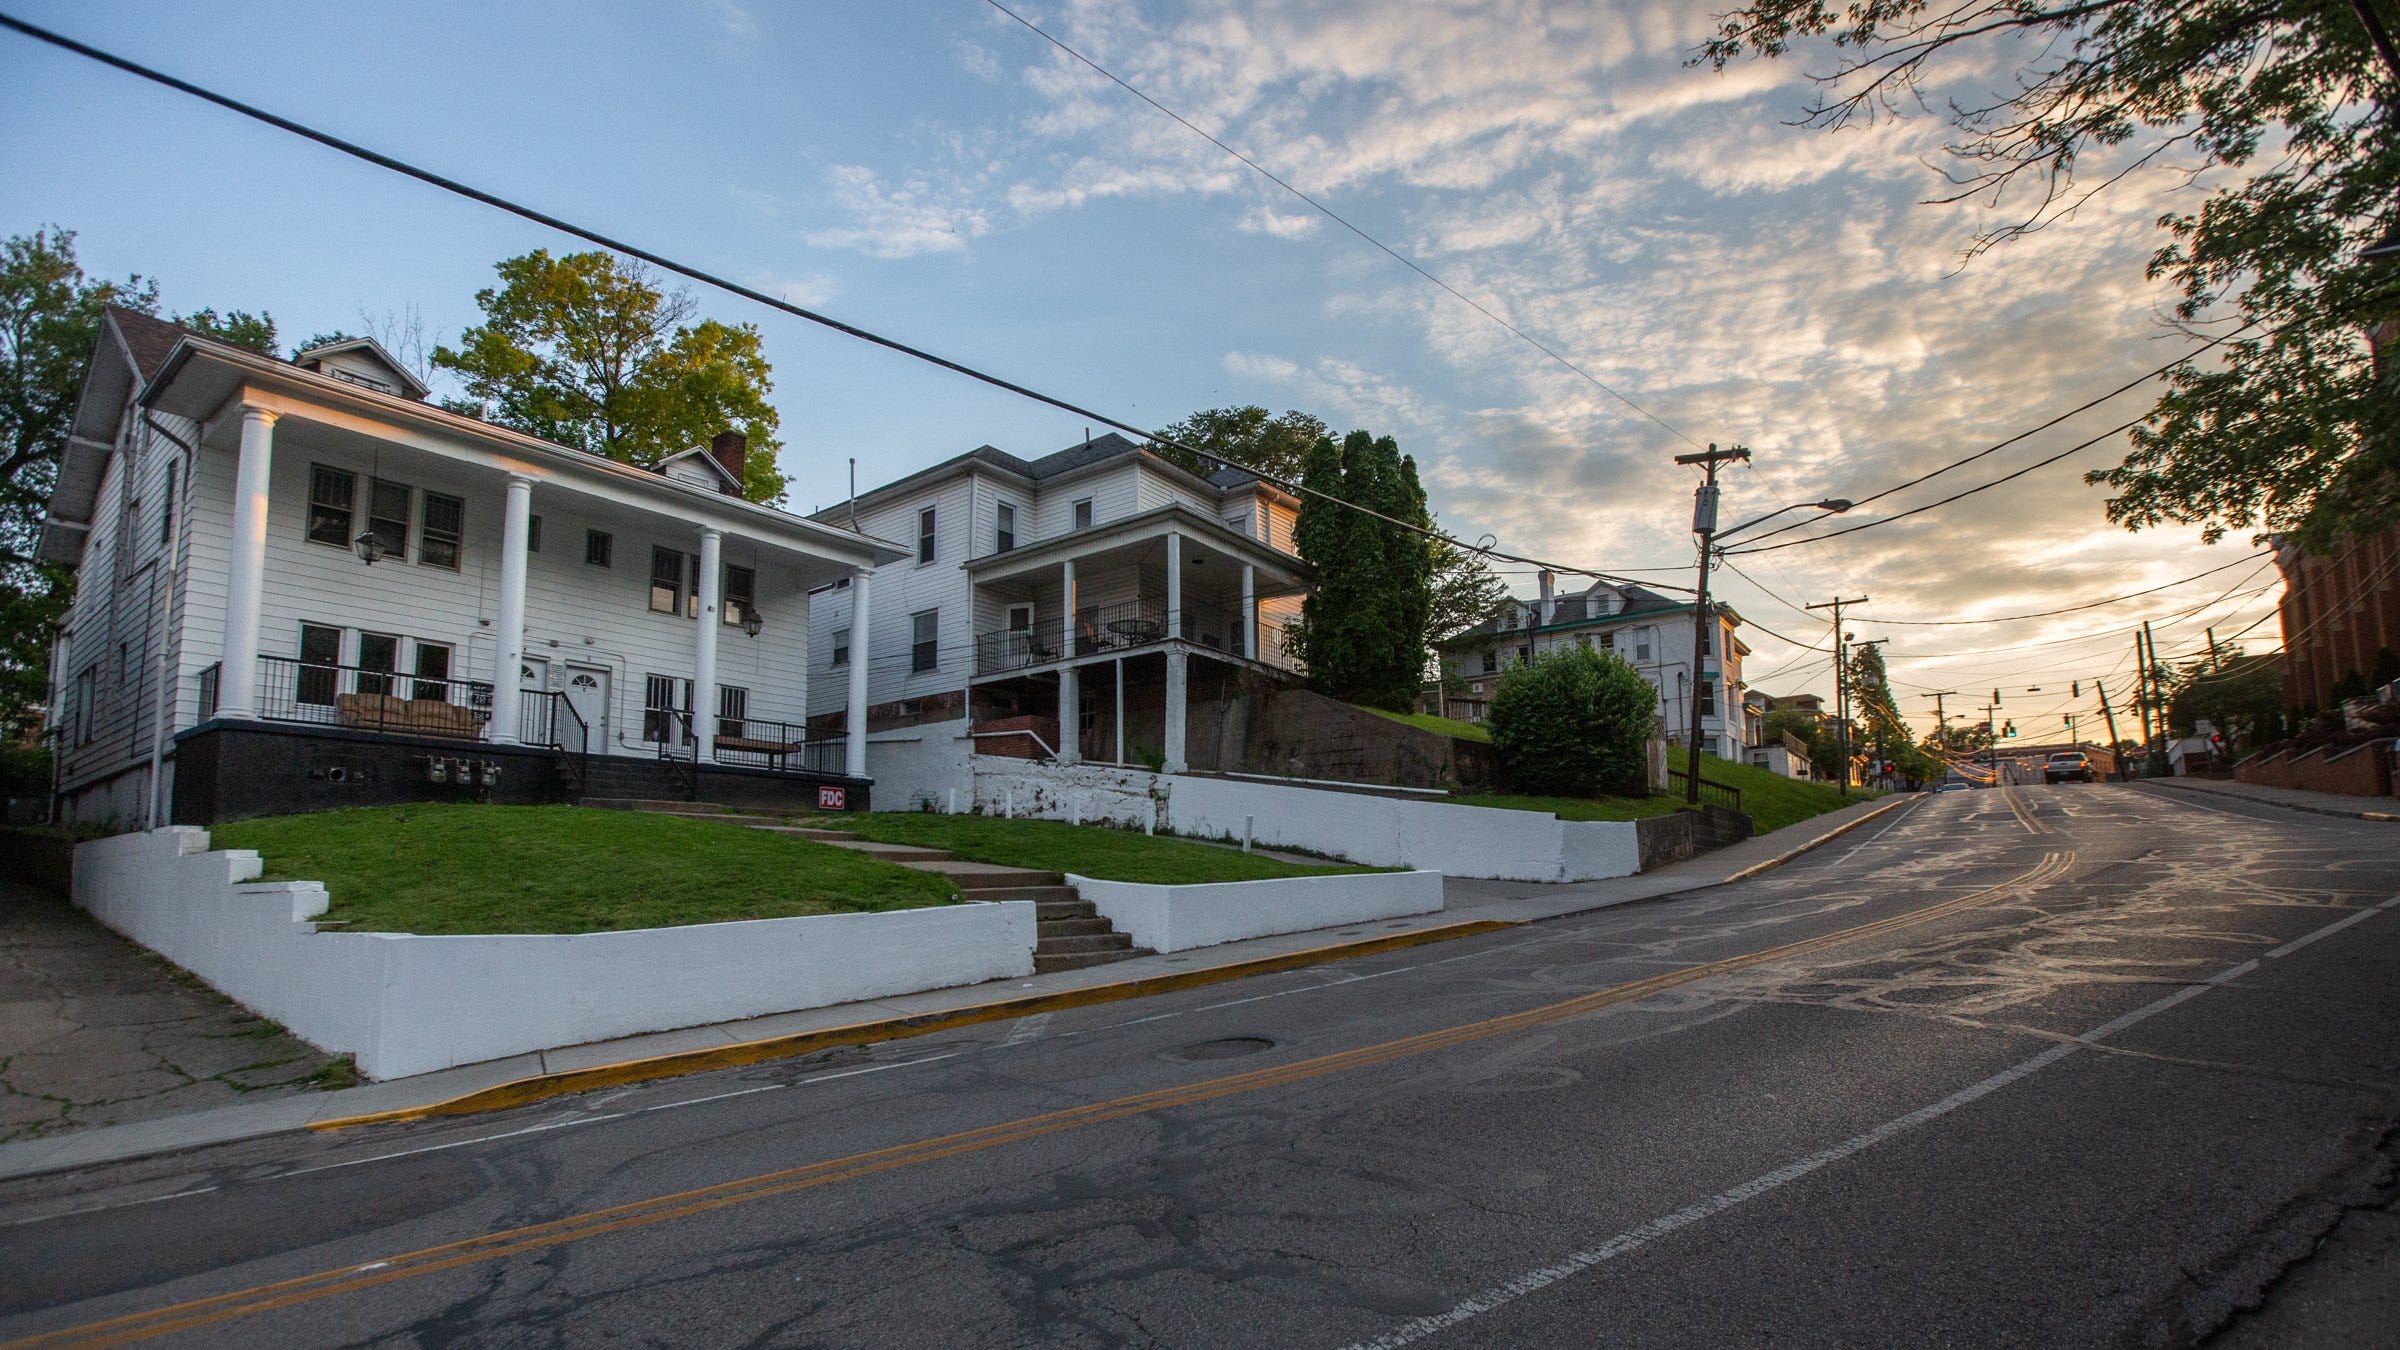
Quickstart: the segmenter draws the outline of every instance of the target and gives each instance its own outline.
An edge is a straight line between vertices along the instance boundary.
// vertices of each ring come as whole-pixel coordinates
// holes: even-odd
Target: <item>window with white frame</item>
[[[613,552],[613,536],[607,532],[587,528],[586,537],[586,565],[608,568],[612,566]]]
[[[368,499],[368,530],[374,534],[384,557],[397,561],[405,561],[411,522],[411,490],[407,485],[375,479],[370,481]]]
[[[911,673],[931,672],[938,669],[938,643],[939,609],[916,612],[912,617]]]
[[[362,694],[388,695],[393,692],[392,676],[398,671],[399,636],[389,634],[362,632],[359,637],[357,691]]]
[[[300,665],[296,686],[296,703],[329,707],[335,704],[339,686],[342,631],[339,627],[304,622],[300,627],[299,650]]]
[[[166,467],[158,543],[161,548],[167,547],[171,539],[175,517],[175,504],[177,488],[177,464],[171,460]]]
[[[723,592],[720,606],[724,624],[740,625],[755,608],[756,576],[753,568],[728,564],[724,569]]]
[[[463,500],[455,496],[427,491],[424,495],[424,507],[419,559],[421,564],[456,571],[459,567],[463,530]]]
[[[313,463],[310,470],[310,489],[306,536],[309,542],[347,549],[353,544],[355,512],[355,475],[349,471]]]
[[[1004,553],[1016,547],[1016,511],[1013,503],[1001,502],[996,505],[996,528],[995,551]]]
[[[1496,673],[1498,669],[1498,652],[1496,648],[1486,648],[1480,654],[1480,664],[1482,673],[1489,674]]]
[[[418,677],[412,684],[410,698],[449,702],[451,657],[451,649],[448,645],[419,640],[414,643],[414,673]]]
[[[1093,523],[1093,499],[1085,498],[1072,503],[1072,528],[1079,531],[1090,528]]]
[[[681,728],[688,722],[691,710],[692,680],[654,673],[646,675],[642,738],[645,742],[679,744],[685,739]]]
[[[653,572],[649,595],[649,608],[655,613],[696,615],[696,559],[679,551],[661,546],[653,546]]]
[[[746,736],[747,710],[747,688],[734,686],[719,686],[717,704],[718,727],[716,733],[717,737],[738,738]]]
[[[928,564],[935,561],[937,552],[937,509],[931,505],[920,509],[918,516],[918,542],[917,559],[920,564]]]
[[[831,654],[830,665],[835,668],[846,667],[850,659],[850,629],[846,626],[834,631],[831,638]]]
[[[87,667],[76,677],[73,688],[73,706],[70,712],[70,721],[73,733],[73,743],[77,746],[87,745],[94,739],[96,722],[96,698],[98,667],[96,663]]]

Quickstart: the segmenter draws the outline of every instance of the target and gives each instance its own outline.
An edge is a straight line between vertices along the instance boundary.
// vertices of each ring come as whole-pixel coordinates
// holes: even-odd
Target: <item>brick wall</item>
[[[2362,796],[2390,796],[2393,792],[2388,739],[2345,747],[2329,747],[2297,753],[2288,752],[2246,760],[2234,769],[2237,781],[2265,786]]]

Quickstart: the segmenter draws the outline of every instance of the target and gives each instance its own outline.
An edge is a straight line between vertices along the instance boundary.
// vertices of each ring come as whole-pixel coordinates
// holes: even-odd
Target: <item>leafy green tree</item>
[[[1510,596],[1506,584],[1484,556],[1446,542],[1432,541],[1430,616],[1427,625],[1427,641],[1439,643],[1497,615]]]
[[[1656,731],[1657,694],[1640,672],[1616,654],[1576,645],[1537,654],[1530,663],[1510,668],[1500,679],[1487,713],[1487,725],[1507,783],[1514,792],[1590,798],[1606,792],[1645,792],[1645,744]]]
[[[2167,718],[2170,734],[2179,738],[2197,734],[2197,724],[2203,719],[2228,738],[2229,747],[2250,747],[2280,738],[2286,726],[2281,662],[2276,656],[2244,656],[2238,647],[2227,642],[2213,655],[2176,666],[2167,684]]]
[[[1355,503],[1396,521],[1428,528],[1430,519],[1413,460],[1401,455],[1394,439],[1354,430],[1338,446],[1330,436],[1320,437],[1307,456],[1301,478],[1311,492],[1304,495],[1294,535],[1298,553],[1316,568],[1317,582],[1293,635],[1314,687],[1331,697],[1396,711],[1409,709],[1422,685],[1434,554],[1424,535],[1335,502]]]
[[[1807,119],[1829,129],[1918,108],[1946,108],[1953,133],[1944,202],[1974,200],[2011,208],[2004,223],[1978,234],[1968,256],[2061,220],[2099,192],[2132,190],[2131,170],[2145,165],[2184,171],[2160,176],[2180,195],[2156,203],[2165,237],[2147,270],[2179,291],[2174,318],[2193,333],[2229,337],[2218,360],[2178,368],[2122,464],[2086,476],[2113,489],[2109,517],[2134,529],[2171,522],[2199,524],[2211,540],[2234,528],[2287,533],[2319,551],[2341,535],[2400,519],[2400,362],[2375,370],[2367,333],[2400,317],[2400,266],[2360,259],[2362,248],[2400,223],[2400,117],[2393,94],[2400,75],[2380,62],[2362,15],[2386,0],[2092,0],[2051,5],[2021,0],[1754,0],[1727,13],[1697,58],[1720,68],[1745,56],[1780,57],[1799,45],[1834,55]],[[2012,66],[2014,78],[1992,94],[1936,84],[1992,60]]]
[[[1777,739],[1787,734],[1802,740],[1812,768],[1830,774],[1839,757],[1838,738],[1829,721],[1813,713],[1798,708],[1767,713],[1760,723],[1767,737]]]
[[[0,732],[21,733],[47,700],[48,649],[71,594],[71,572],[32,560],[43,516],[81,387],[83,370],[96,342],[103,306],[113,303],[148,313],[156,309],[156,285],[137,276],[120,283],[88,279],[76,259],[73,232],[53,226],[0,241]]]
[[[768,401],[772,377],[755,326],[691,320],[697,306],[687,292],[663,290],[650,268],[597,251],[558,256],[538,250],[497,264],[501,284],[476,294],[486,321],[463,332],[458,347],[436,346],[433,365],[457,373],[468,396],[448,406],[539,437],[626,462],[647,466],[730,428],[745,432],[749,445],[744,496],[769,503],[783,498],[786,480],[776,466],[778,414]]]
[[[173,322],[220,341],[271,356],[278,355],[277,330],[272,316],[263,311],[255,315],[239,310],[231,310],[221,316],[212,307],[174,316]]]
[[[1287,481],[1300,478],[1309,450],[1330,431],[1319,418],[1295,410],[1272,416],[1263,406],[1249,405],[1238,407],[1200,410],[1161,430],[1157,435],[1178,445],[1157,444],[1152,447],[1162,458],[1204,478],[1226,467],[1220,460]],[[1187,445],[1207,454],[1195,455],[1179,447]]]
[[[1851,649],[1848,676],[1852,713],[1859,730],[1859,744],[1852,748],[1873,762],[1892,762],[1901,773],[1913,778],[1924,778],[1931,759],[1920,750],[1915,734],[1896,706],[1880,645],[1863,644]]]

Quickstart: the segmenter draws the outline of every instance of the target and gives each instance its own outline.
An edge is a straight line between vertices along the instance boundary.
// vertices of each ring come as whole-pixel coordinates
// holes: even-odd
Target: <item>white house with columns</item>
[[[811,694],[810,593],[907,555],[845,527],[746,501],[739,494],[744,443],[735,432],[644,469],[516,432],[426,403],[424,385],[371,341],[356,338],[281,359],[216,341],[136,312],[106,312],[44,525],[38,556],[77,568],[77,591],[52,655],[57,787],[67,819],[137,826],[166,820],[180,744],[205,727],[276,724],[427,741],[865,777],[865,745],[811,741],[802,730]],[[846,690],[863,715],[865,688]]]
[[[1310,570],[1292,551],[1297,499],[1243,471],[1195,474],[1112,433],[1030,461],[985,445],[814,515],[910,549],[865,579],[837,581],[815,599],[811,645],[824,675],[847,674],[852,710],[865,698],[873,773],[930,794],[961,777],[966,752],[1181,769],[1186,761],[1187,710],[1207,687],[1237,671],[1280,678],[1294,669],[1284,638],[1310,582]],[[812,723],[826,729],[858,725],[828,680],[811,696]]]

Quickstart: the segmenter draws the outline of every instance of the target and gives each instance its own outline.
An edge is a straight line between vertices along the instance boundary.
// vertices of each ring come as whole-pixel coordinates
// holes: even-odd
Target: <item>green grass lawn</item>
[[[1477,724],[1423,713],[1400,713],[1359,705],[1352,705],[1375,715],[1420,729],[1480,743],[1491,743],[1487,728]]]
[[[211,830],[215,848],[255,849],[263,856],[266,880],[321,880],[332,898],[327,920],[347,921],[352,930],[426,934],[579,933],[843,912],[894,910],[951,904],[956,892],[947,880],[819,844],[730,824],[597,808],[426,804],[333,811],[227,823]]]
[[[1703,756],[1703,778],[1741,788],[1743,810],[1752,816],[1755,833],[1767,833],[1878,794],[1855,791],[1846,803],[1832,787],[1789,779],[1764,768]],[[1660,795],[1642,798],[1607,797],[1591,799],[1490,794],[1453,796],[1459,804],[1549,812],[1569,821],[1627,821],[1669,814],[1681,805],[1681,796]],[[1685,760],[1670,749],[1670,767],[1680,771]]]
[[[1239,881],[1378,870],[1337,864],[1309,865],[1291,863],[1215,844],[1101,826],[1073,826],[1064,822],[916,812],[879,812],[814,818],[810,823],[853,832],[866,839],[946,849],[972,861],[1068,873],[1094,879],[1163,884]]]

